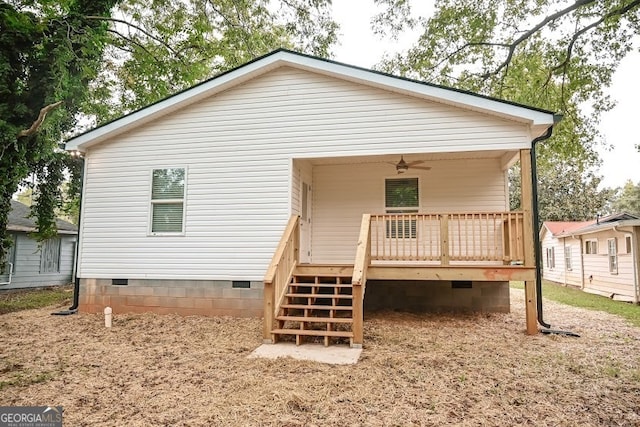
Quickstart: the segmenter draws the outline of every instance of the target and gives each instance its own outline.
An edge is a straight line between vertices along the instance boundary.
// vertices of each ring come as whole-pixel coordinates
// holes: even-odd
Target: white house
[[[544,222],[540,232],[543,255],[543,274],[545,279],[555,282],[578,287],[585,291],[609,297],[618,300],[638,303],[640,296],[640,251],[638,250],[640,241],[640,219],[630,214],[617,214],[596,220],[584,222]]]
[[[558,117],[551,112],[286,51],[278,50],[194,87],[67,141],[67,149],[84,153],[85,165],[79,264],[81,310],[96,312],[109,304],[117,311],[147,311],[244,316],[265,316],[265,339],[279,336],[271,326],[277,320],[281,331],[292,317],[302,319],[315,310],[318,289],[338,293],[355,283],[352,298],[333,298],[333,304],[349,307],[346,300],[353,300],[355,341],[361,341],[361,300],[375,308],[387,301],[417,309],[507,311],[509,307],[508,279],[534,281],[530,152],[533,141],[547,138]],[[519,159],[523,165],[523,211],[509,212],[507,169]],[[528,313],[528,330],[535,332],[534,306]],[[329,336],[340,336],[332,320],[325,325]],[[288,287],[293,282],[312,281],[317,287]],[[348,308],[325,311],[324,320]]]

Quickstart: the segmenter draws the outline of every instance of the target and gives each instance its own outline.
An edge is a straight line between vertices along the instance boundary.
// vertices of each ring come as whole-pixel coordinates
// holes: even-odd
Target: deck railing
[[[484,262],[508,264],[519,264],[524,262],[524,213],[520,211],[509,212],[441,213],[420,214],[416,213],[371,215],[371,261],[419,261],[442,265],[471,263],[475,264]]]
[[[263,337],[265,341],[271,342],[272,338],[271,333],[274,317],[278,312],[287,291],[288,286],[291,281],[292,275],[299,261],[299,215],[292,215],[289,221],[266,273],[264,280],[264,326]]]

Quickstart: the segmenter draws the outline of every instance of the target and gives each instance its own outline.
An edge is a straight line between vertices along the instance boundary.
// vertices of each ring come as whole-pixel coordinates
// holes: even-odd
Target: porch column
[[[533,218],[532,212],[533,206],[533,189],[531,157],[531,149],[520,150],[521,180],[521,208],[524,213],[524,265],[527,267],[535,267],[536,263],[533,237],[534,229]],[[537,324],[536,286],[535,281],[525,281],[526,332],[530,335],[534,335],[538,333]]]

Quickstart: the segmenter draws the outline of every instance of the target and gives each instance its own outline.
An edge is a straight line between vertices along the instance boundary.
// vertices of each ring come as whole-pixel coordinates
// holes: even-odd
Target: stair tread
[[[352,299],[353,297],[352,295],[344,294],[319,294],[297,293],[288,293],[285,295],[289,297],[310,298],[308,297],[315,298],[323,298],[327,299],[331,298],[348,299]]]
[[[276,316],[276,320],[288,321],[309,322],[337,323],[353,323],[353,318],[341,318],[319,317],[313,317],[295,316],[291,316],[283,315],[281,316]]]
[[[281,308],[304,309],[328,310],[352,310],[352,306],[345,306],[323,305],[317,305],[295,304],[281,304]]]
[[[344,288],[352,288],[353,286],[352,284],[348,283],[333,284],[331,283],[324,283],[302,282],[297,282],[293,281],[290,285],[303,286],[310,286],[327,288],[331,287]]]
[[[299,272],[295,272],[294,271],[293,276],[300,277],[315,277],[332,278],[336,277],[345,278],[352,278],[352,274],[348,274],[346,273],[342,274],[338,273],[331,273],[329,272],[325,274]]]
[[[275,334],[300,335],[315,336],[347,337],[352,338],[354,333],[350,331],[334,331],[312,330],[290,329],[275,329],[270,333]]]

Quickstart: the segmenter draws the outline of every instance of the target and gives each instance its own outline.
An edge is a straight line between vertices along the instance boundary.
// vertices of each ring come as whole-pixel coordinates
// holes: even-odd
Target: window
[[[185,174],[185,168],[169,168],[167,169],[153,169],[152,174],[151,201],[151,233],[157,234],[170,233],[182,233],[184,229]]]
[[[52,238],[43,242],[40,251],[40,273],[58,273],[60,270],[60,254],[61,242],[60,238]]]
[[[614,274],[618,274],[618,268],[617,245],[617,239],[613,238],[607,240],[608,253],[609,263],[609,269],[610,273]]]
[[[391,214],[418,213],[419,209],[419,197],[418,178],[391,178],[385,180],[385,205],[386,213]],[[416,238],[416,220],[404,219],[387,220],[386,227],[386,232],[387,238]]]
[[[4,265],[0,265],[0,274],[4,275],[8,275],[11,271],[15,272],[16,248],[16,243],[17,239],[15,234],[9,234],[8,238],[11,242],[6,256]]]
[[[566,247],[565,247],[564,251],[565,261],[565,266],[567,271],[572,271],[572,266],[571,247],[570,246]]]
[[[547,266],[550,270],[551,269],[555,268],[555,256],[554,249],[552,246],[551,248],[547,248],[546,252],[547,258]]]
[[[625,247],[627,255],[632,253],[632,240],[631,236],[625,236]]]
[[[585,243],[584,253],[587,254],[597,254],[598,252],[598,247],[597,240],[586,240]]]

